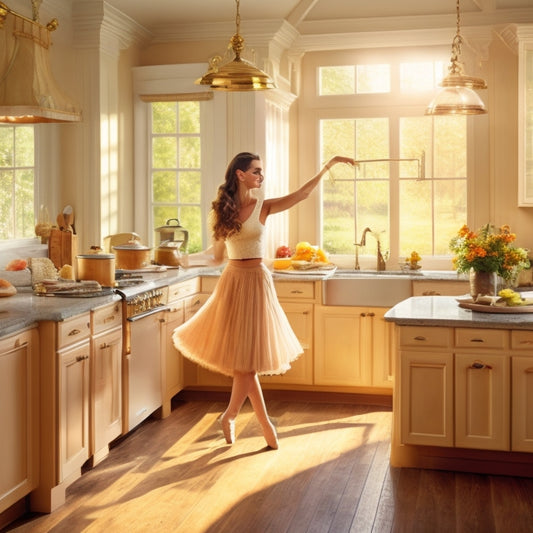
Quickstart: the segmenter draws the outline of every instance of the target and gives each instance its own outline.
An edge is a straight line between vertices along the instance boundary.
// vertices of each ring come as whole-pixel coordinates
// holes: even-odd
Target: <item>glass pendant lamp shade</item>
[[[456,3],[457,17],[457,31],[452,43],[452,47],[451,62],[449,68],[449,74],[441,81],[440,85],[442,88],[431,102],[425,112],[426,115],[451,115],[456,114],[469,115],[484,114],[488,112],[480,96],[476,93],[474,89],[486,89],[487,85],[483,79],[464,74],[463,66],[460,60],[461,48],[463,41],[460,32],[460,19],[459,0]]]
[[[222,59],[220,56],[216,56],[210,60],[210,64],[208,72],[200,79],[196,81],[197,84],[208,85],[214,90],[231,91],[253,91],[271,89],[277,88],[275,84],[268,74],[258,68],[250,62],[242,58],[241,54],[244,48],[244,40],[239,33],[240,22],[239,5],[239,0],[236,0],[237,9],[236,20],[236,32],[230,40],[230,45],[235,55],[234,59],[225,63],[221,64]]]
[[[473,89],[466,87],[443,87],[431,102],[426,111],[425,115],[452,115],[456,114],[467,115],[475,115],[488,113],[481,98]]]

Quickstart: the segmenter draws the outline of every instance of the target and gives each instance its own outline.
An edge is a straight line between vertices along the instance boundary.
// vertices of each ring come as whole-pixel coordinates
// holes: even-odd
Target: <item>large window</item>
[[[151,102],[151,184],[152,198],[151,207],[153,228],[165,225],[170,219],[177,219],[189,232],[189,252],[195,252],[202,249],[202,224],[201,201],[202,172],[201,165],[200,101],[182,101],[178,102]],[[170,225],[177,225],[174,220]]]
[[[30,125],[17,126],[1,125],[0,130],[0,240],[35,237],[35,209],[34,186],[35,171],[34,160],[34,127]]]
[[[443,61],[428,61],[404,60],[395,55],[388,63],[381,57],[361,64],[320,66],[318,70],[317,94],[320,110],[318,119],[319,147],[321,162],[338,153],[352,156],[361,162],[357,168],[336,166],[330,174],[330,180],[323,181],[322,208],[322,245],[331,254],[353,254],[355,245],[366,227],[371,228],[374,238],[367,239],[363,254],[374,255],[378,237],[384,250],[390,253],[390,257],[400,261],[414,250],[426,257],[449,256],[449,241],[467,219],[467,122],[464,116],[428,117],[423,114],[429,99],[429,90],[435,87],[445,71]]]

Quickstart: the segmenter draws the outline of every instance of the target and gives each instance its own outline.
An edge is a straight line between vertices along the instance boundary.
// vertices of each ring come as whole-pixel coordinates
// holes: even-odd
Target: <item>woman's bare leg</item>
[[[251,379],[250,388],[248,394],[248,398],[249,398],[255,413],[263,430],[265,439],[269,447],[274,449],[278,449],[278,441],[276,431],[268,416],[264,398],[258,376],[254,373]]]
[[[229,444],[233,443],[235,439],[235,420],[242,406],[248,395],[250,387],[250,377],[254,374],[250,374],[235,372],[233,379],[230,400],[227,408],[221,417],[221,421],[222,427],[226,441]]]
[[[278,449],[278,443],[276,431],[268,416],[260,383],[257,374],[253,373],[243,373],[235,372],[233,379],[232,390],[230,400],[227,408],[221,417],[221,421],[222,427],[227,443],[233,443],[235,439],[235,420],[243,404],[248,396],[255,413],[262,428],[267,444],[274,449]]]

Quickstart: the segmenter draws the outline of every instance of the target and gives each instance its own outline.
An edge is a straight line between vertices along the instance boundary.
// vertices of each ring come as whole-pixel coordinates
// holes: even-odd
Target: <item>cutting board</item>
[[[69,231],[65,231],[53,228],[50,235],[48,245],[48,256],[53,263],[55,267],[59,269],[66,264],[71,265],[76,273],[76,257],[78,254],[78,246],[77,235]]]

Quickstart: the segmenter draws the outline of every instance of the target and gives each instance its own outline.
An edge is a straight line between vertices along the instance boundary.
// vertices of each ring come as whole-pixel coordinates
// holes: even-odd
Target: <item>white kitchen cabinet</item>
[[[0,424],[2,435],[0,446],[0,513],[28,494],[38,485],[38,459],[39,413],[38,398],[39,384],[38,333],[35,327],[0,339]]]
[[[94,465],[98,463],[109,454],[109,444],[122,433],[122,307],[120,302],[116,302],[91,311],[91,318],[92,335],[91,340],[91,390],[90,413],[90,453]]]
[[[314,381],[316,385],[330,386],[359,387],[367,388],[368,392],[392,388],[392,337],[393,325],[384,321],[385,308],[350,307],[338,306],[315,306],[315,360]]]

